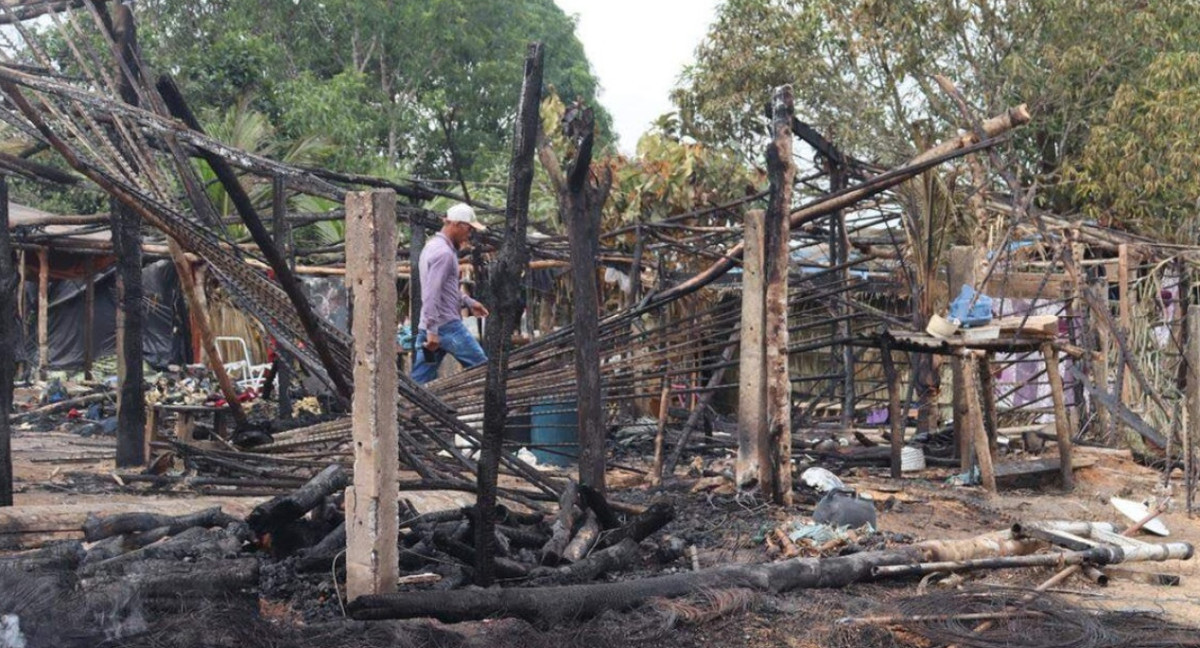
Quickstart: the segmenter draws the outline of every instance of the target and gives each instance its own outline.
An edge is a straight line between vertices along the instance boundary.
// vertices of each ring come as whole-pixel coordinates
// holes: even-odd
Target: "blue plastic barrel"
[[[534,404],[531,408],[530,421],[530,442],[532,446],[544,445],[546,448],[531,448],[539,463],[558,466],[566,466],[578,458],[578,409],[575,400],[569,400]]]

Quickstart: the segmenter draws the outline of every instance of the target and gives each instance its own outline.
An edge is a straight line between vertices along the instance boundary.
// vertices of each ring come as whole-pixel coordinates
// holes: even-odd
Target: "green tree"
[[[1082,164],[1089,169],[1114,169],[1133,160],[1098,156],[1126,156],[1129,151],[1091,145],[1097,126],[1115,118],[1114,101],[1152,81],[1159,65],[1167,64],[1186,77],[1175,56],[1200,52],[1200,1],[1132,2],[1121,0],[861,0],[728,0],[674,96],[686,132],[704,142],[732,142],[749,158],[757,160],[765,128],[763,105],[773,86],[789,83],[795,88],[798,115],[855,155],[894,164],[931,142],[967,125],[956,106],[932,81],[934,74],[946,75],[960,87],[977,117],[994,114],[1013,104],[1028,103],[1035,118],[1032,125],[1015,133],[1008,152],[1026,181],[1040,185],[1043,204],[1065,211],[1078,209],[1082,198],[1100,196],[1094,183],[1079,192],[1073,181],[1098,178],[1094,171],[1081,177],[1073,171]],[[1143,190],[1108,177],[1104,191],[1127,192],[1124,197],[1109,196],[1099,205],[1121,205]],[[1169,101],[1191,101],[1191,112],[1200,112],[1200,101],[1178,92]],[[1163,205],[1147,204],[1143,214],[1167,215]],[[1194,176],[1185,192],[1200,196],[1200,180]],[[1185,113],[1190,106],[1176,103],[1174,109]]]
[[[597,86],[574,30],[574,23],[550,0],[514,0],[500,4],[483,0],[325,0],[321,2],[295,2],[291,0],[213,0],[199,3],[147,0],[137,5],[146,52],[151,63],[175,73],[192,101],[209,106],[230,106],[241,94],[252,93],[256,107],[269,115],[283,137],[319,132],[333,143],[338,151],[331,165],[362,172],[380,159],[405,172],[445,178],[459,168],[468,179],[482,175],[488,166],[505,162],[526,43],[535,39],[547,43],[547,79],[570,97],[579,96],[594,105]],[[608,131],[610,118],[601,110],[601,129]]]

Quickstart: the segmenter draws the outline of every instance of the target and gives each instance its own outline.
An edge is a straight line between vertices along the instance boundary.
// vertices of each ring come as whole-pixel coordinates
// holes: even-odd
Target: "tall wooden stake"
[[[95,273],[93,257],[89,256],[84,260],[85,286],[84,339],[84,357],[83,362],[84,380],[93,381],[93,366],[95,350],[94,340],[95,304]]]
[[[287,194],[286,184],[283,177],[277,174],[273,178],[272,191],[272,211],[274,240],[284,255],[290,268],[294,270],[295,260],[290,227],[287,221]],[[290,392],[292,373],[290,359],[283,350],[276,345],[275,372],[274,378],[277,385],[277,414],[280,419],[287,420],[292,417],[292,406]]]
[[[49,326],[48,322],[49,296],[49,250],[43,246],[37,249],[39,266],[38,283],[38,322],[37,333],[38,355],[38,378],[43,381],[47,379],[49,367]]]
[[[1072,463],[1072,451],[1071,430],[1066,408],[1063,382],[1059,368],[1057,352],[1051,342],[1042,343],[1041,348],[1050,383],[1054,409],[1056,435],[1060,458],[1060,466],[1063,489],[1072,490],[1074,486]]]
[[[354,343],[354,388],[352,403],[352,434],[354,442],[354,486],[346,494],[347,522],[347,596],[351,600],[363,595],[394,592],[398,581],[398,476],[397,382],[395,338],[396,264],[395,193],[391,190],[347,193],[346,205],[347,235],[347,280],[352,290],[354,314],[352,328]]]
[[[7,175],[0,175],[0,507],[13,506],[13,473],[11,453],[11,430],[9,418],[12,409],[15,365],[20,322],[17,317],[18,290],[24,290],[13,264],[13,254],[9,230],[9,209]]]
[[[533,159],[537,137],[543,73],[544,49],[541,43],[531,43],[527,48],[523,82],[520,94],[507,193],[504,241],[489,278],[493,302],[484,340],[488,357],[484,399],[484,414],[481,458],[478,464],[475,539],[476,556],[475,579],[479,586],[490,586],[494,580],[495,518],[499,464],[507,415],[507,385],[508,361],[512,346],[512,336],[519,324],[523,307],[524,276],[528,267],[528,253],[526,242],[529,203],[534,172]]]
[[[792,159],[792,121],[794,113],[794,99],[791,86],[785,85],[776,89],[772,103],[773,139],[766,152],[770,194],[764,221],[765,276],[766,280],[765,325],[767,400],[767,419],[771,460],[761,481],[765,492],[769,493],[776,504],[790,506],[793,500],[791,457],[791,389],[788,362],[788,311],[787,307],[791,200],[795,169]]]
[[[1123,335],[1130,335],[1132,321],[1130,285],[1130,262],[1128,245],[1123,243],[1118,245],[1118,310],[1120,327]],[[1127,407],[1131,407],[1134,399],[1133,380],[1124,380],[1121,386],[1121,403]]]
[[[605,492],[605,435],[599,361],[598,299],[596,266],[600,213],[611,186],[611,173],[606,169],[597,173],[597,178],[592,177],[591,161],[594,142],[594,114],[590,108],[581,107],[564,127],[576,144],[575,157],[567,163],[565,185],[560,204],[568,231],[574,293],[572,306],[575,347],[580,450],[579,461],[580,483]]]
[[[765,311],[765,284],[763,274],[763,225],[764,213],[760,210],[753,210],[744,215],[744,252],[742,278],[741,347],[739,361],[738,420],[738,453],[736,463],[736,480],[739,488],[747,487],[757,483],[769,460],[766,418]]]

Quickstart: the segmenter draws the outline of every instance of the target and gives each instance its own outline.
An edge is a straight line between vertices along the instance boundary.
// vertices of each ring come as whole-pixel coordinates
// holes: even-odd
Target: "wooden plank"
[[[764,316],[765,298],[765,286],[763,276],[763,210],[752,210],[744,216],[744,240],[745,250],[742,267],[742,308],[741,313],[738,402],[738,453],[736,463],[736,482],[740,488],[756,484],[762,467],[768,459],[767,450]]]
[[[1070,284],[1068,276],[1054,272],[1048,276],[1041,272],[1011,272],[1001,273],[997,272],[987,283],[984,292],[993,298],[1018,299],[1033,299],[1037,298],[1046,299],[1061,295],[1064,288]]]
[[[1060,373],[1057,353],[1052,343],[1043,343],[1042,351],[1049,378],[1055,414],[1055,427],[1062,467],[1062,485],[1065,490],[1072,490],[1074,486],[1073,475],[1070,468],[1072,444],[1068,418],[1067,414],[1062,377]]]
[[[346,492],[347,523],[347,596],[352,600],[362,595],[394,592],[398,578],[398,509],[397,486],[399,454],[397,422],[397,376],[395,340],[396,316],[395,249],[395,195],[394,191],[349,192],[346,199],[348,282],[353,293],[354,383],[352,403],[352,435],[354,442],[354,486]]]
[[[1027,489],[1044,487],[1061,482],[1062,475],[1078,469],[1092,466],[1097,463],[1096,457],[1078,457],[1072,459],[1070,470],[1063,470],[1061,459],[1055,456],[1042,459],[1012,462],[1003,462],[995,464],[995,475],[998,488],[1011,489]]]
[[[791,201],[795,169],[792,159],[792,135],[791,125],[794,112],[794,100],[791,85],[777,87],[772,100],[773,137],[766,154],[770,188],[768,205],[764,219],[764,271],[766,283],[765,316],[766,374],[766,417],[769,437],[770,461],[760,477],[764,493],[769,493],[774,503],[788,507],[793,503],[791,456],[791,390],[788,362],[788,276]]]

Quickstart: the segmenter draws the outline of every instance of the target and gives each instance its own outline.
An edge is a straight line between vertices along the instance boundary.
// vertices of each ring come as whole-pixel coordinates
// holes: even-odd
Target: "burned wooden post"
[[[23,290],[13,263],[13,253],[9,230],[9,208],[7,175],[0,175],[0,507],[13,506],[13,473],[11,453],[11,429],[9,418],[12,409],[15,365],[20,322],[17,318],[17,290]]]
[[[992,371],[992,364],[994,357],[994,352],[984,352],[978,363],[979,381],[983,424],[987,435],[989,451],[993,457],[998,456],[999,446],[998,418],[995,381]]]
[[[574,294],[572,307],[575,349],[579,438],[579,482],[603,493],[605,489],[605,436],[599,356],[598,298],[596,264],[600,215],[612,182],[611,171],[605,168],[593,176],[591,164],[594,141],[594,115],[590,108],[577,104],[568,108],[563,125],[565,132],[575,146],[575,155],[566,164],[564,185],[560,199],[563,221],[567,224]]]
[[[272,179],[272,212],[274,240],[281,250],[287,261],[289,268],[295,269],[295,259],[290,226],[287,221],[287,205],[286,184],[282,175],[276,174]],[[277,385],[277,408],[278,416],[282,421],[292,418],[292,407],[290,391],[292,372],[290,361],[283,349],[276,346],[274,362],[274,379]],[[265,388],[270,389],[269,384]]]
[[[901,477],[901,467],[905,428],[905,417],[901,407],[900,382],[892,355],[891,340],[886,334],[880,338],[880,351],[883,369],[888,393],[890,436],[890,474],[892,478],[897,479]]]
[[[1060,372],[1057,351],[1051,342],[1042,343],[1041,349],[1049,378],[1054,409],[1056,435],[1060,458],[1060,466],[1062,478],[1062,485],[1065,490],[1072,490],[1074,485],[1071,457],[1072,446],[1070,424],[1067,414],[1062,376]]]
[[[769,460],[766,422],[765,307],[765,284],[763,278],[763,223],[764,213],[760,210],[753,210],[746,213],[744,221],[744,253],[742,267],[742,298],[739,369],[738,414],[738,452],[736,466],[736,480],[739,488],[748,487],[757,483]]]
[[[418,260],[427,240],[427,232],[414,211],[410,216],[410,276],[409,280],[410,320],[410,346],[406,350],[410,355],[411,361],[415,363],[416,359],[415,355],[418,351],[416,346],[417,330],[419,326],[422,305],[420,269]]]
[[[95,278],[94,258],[88,255],[84,260],[85,283],[85,307],[83,328],[84,342],[84,355],[83,362],[84,380],[89,381],[93,380],[93,366],[95,349],[94,342]]]
[[[1128,335],[1131,330],[1132,321],[1130,283],[1130,257],[1128,244],[1122,243],[1118,245],[1118,313],[1121,334]],[[1131,406],[1135,397],[1132,380],[1125,380],[1121,386],[1120,400],[1123,405],[1127,407]]]
[[[488,358],[484,398],[483,436],[477,478],[477,497],[474,546],[476,551],[475,580],[479,586],[491,586],[495,575],[495,541],[497,485],[507,411],[507,388],[508,358],[512,348],[512,337],[520,321],[523,305],[524,276],[528,267],[528,252],[526,241],[530,194],[534,170],[533,162],[538,130],[543,71],[544,49],[540,42],[528,45],[524,69],[524,78],[519,100],[507,192],[504,240],[490,276],[490,293],[494,301],[484,341]]]
[[[791,200],[795,169],[792,159],[792,121],[794,113],[794,101],[791,86],[785,85],[776,89],[772,102],[772,123],[773,141],[768,145],[766,153],[770,189],[768,206],[764,217],[765,331],[766,361],[766,414],[770,460],[760,480],[764,493],[768,493],[776,504],[790,506],[792,501],[791,438],[791,389],[788,362],[788,309],[787,305]]]
[[[117,404],[118,438],[116,465],[122,468],[145,463],[144,432],[145,425],[144,364],[143,360],[144,292],[142,277],[142,254],[141,219],[133,210],[115,198],[110,198],[113,250],[117,267],[117,291],[116,337],[118,392]],[[113,15],[112,34],[124,60],[132,60],[137,44],[132,12],[127,5],[115,4],[112,9]],[[115,72],[119,80],[122,98],[128,103],[137,103],[137,94],[123,69]]]
[[[49,268],[50,264],[48,247],[38,247],[37,254],[39,271],[38,276],[38,312],[37,323],[38,367],[38,378],[43,381],[47,379],[49,366]]]
[[[346,201],[347,240],[347,280],[353,296],[354,384],[352,407],[352,434],[354,442],[354,486],[346,492],[347,526],[347,597],[352,600],[362,595],[394,592],[398,578],[398,511],[397,480],[399,457],[397,418],[397,381],[395,341],[396,263],[395,192],[388,190],[348,193]]]

